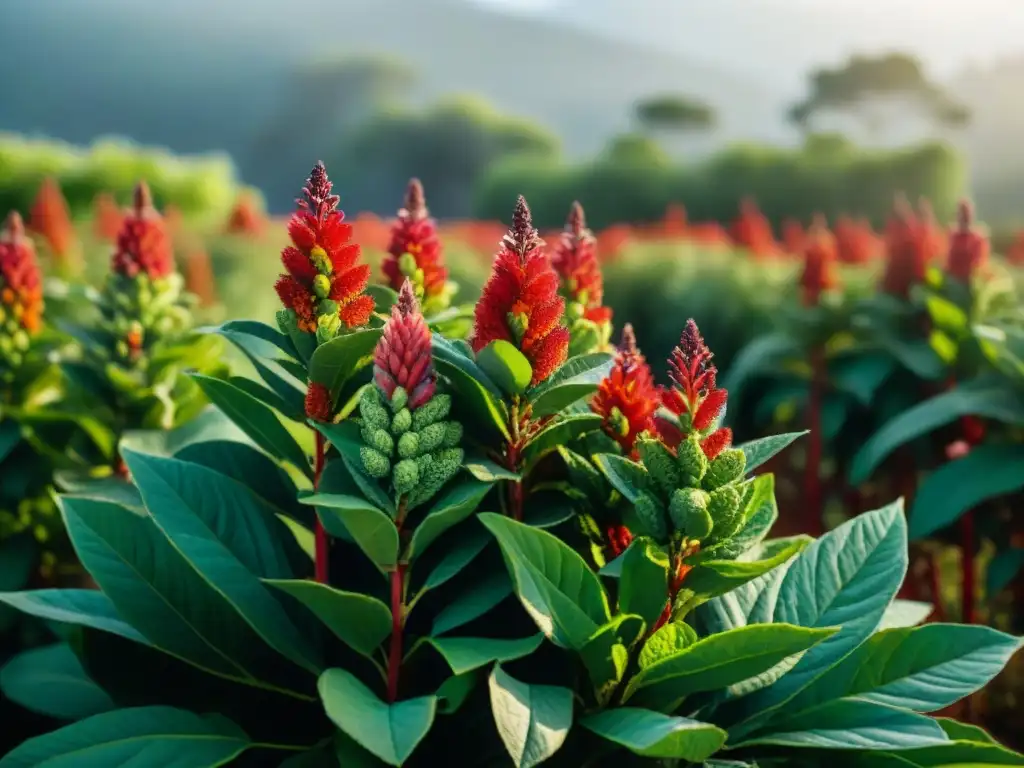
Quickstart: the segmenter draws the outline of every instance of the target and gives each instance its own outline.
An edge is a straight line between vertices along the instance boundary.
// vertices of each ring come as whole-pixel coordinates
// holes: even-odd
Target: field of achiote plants
[[[900,200],[884,233],[858,221],[788,223],[778,238],[751,200],[729,226],[690,223],[674,208],[658,226],[589,232],[583,206],[571,206],[563,232],[538,233],[526,200],[510,201],[510,225],[434,223],[423,188],[413,180],[394,222],[344,218],[323,165],[312,169],[286,227],[269,220],[246,198],[215,232],[156,207],[144,183],[125,209],[102,197],[90,222],[71,222],[57,185],[45,184],[32,210],[8,215],[0,243],[0,631],[4,768],[36,766],[580,766],[883,766],[1024,765],[1012,726],[1021,695],[1019,611],[1024,428],[1024,325],[1012,258],[994,258],[966,203],[951,228]]]

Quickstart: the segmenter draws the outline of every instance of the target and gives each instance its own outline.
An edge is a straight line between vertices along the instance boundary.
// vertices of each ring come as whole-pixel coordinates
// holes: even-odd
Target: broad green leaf
[[[287,393],[287,399],[277,391],[245,376],[231,376],[226,379],[226,383],[246,393],[281,416],[291,421],[304,421],[306,417],[304,410],[304,397],[297,397],[294,392]]]
[[[307,607],[335,636],[355,651],[369,658],[392,632],[392,617],[390,609],[382,602],[367,595],[339,590],[330,586],[307,580],[264,580],[270,585],[290,595]]]
[[[260,520],[257,507],[246,505],[247,499],[255,499],[247,489],[230,479],[223,480],[236,486],[230,489],[214,487],[222,476],[198,465],[125,451],[123,457],[143,497],[152,519],[174,547],[210,587],[217,590],[224,598],[266,643],[293,662],[313,672],[319,672],[320,663],[309,639],[298,630],[274,595],[259,580],[260,576],[273,578],[290,575],[287,558],[280,549],[286,529],[268,508],[268,520]]]
[[[812,689],[817,702],[852,696],[865,700],[920,712],[931,712],[941,710],[985,685],[1002,670],[1010,658],[1021,646],[1021,640],[988,627],[973,625],[928,624],[920,627],[885,630],[872,636],[817,681]]]
[[[450,487],[440,498],[436,499],[428,513],[416,527],[406,553],[406,558],[411,564],[435,541],[448,530],[470,516],[490,490],[494,484],[472,479],[467,479]]]
[[[891,357],[875,352],[861,352],[855,355],[848,355],[829,362],[829,380],[834,387],[853,396],[860,405],[869,407],[875,393],[893,373],[896,367]]]
[[[54,474],[55,484],[62,494],[108,502],[120,505],[143,514],[145,510],[143,500],[136,487],[129,481],[115,475],[100,477],[93,477],[81,472],[67,471],[59,471]]]
[[[647,486],[648,480],[647,470],[640,464],[613,454],[599,454],[594,457],[594,462],[615,489],[629,502],[635,503],[643,489]]]
[[[602,423],[602,416],[587,413],[560,417],[551,425],[543,429],[528,441],[525,451],[528,460],[533,461],[589,432],[599,429]]]
[[[919,340],[907,341],[889,333],[881,333],[877,338],[879,344],[890,354],[894,357],[899,364],[917,376],[930,381],[941,379],[946,370],[946,365],[926,340]]]
[[[501,394],[497,387],[476,363],[460,351],[451,342],[436,334],[431,338],[436,367],[441,374],[451,381],[459,400],[464,401],[469,412],[481,422],[481,426],[497,432],[506,439],[511,439],[508,431],[507,418],[501,400]]]
[[[526,684],[516,680],[496,665],[489,678],[491,705],[499,735],[516,768],[532,768],[554,755],[564,742],[572,723],[573,713],[573,695],[569,689],[554,686]]]
[[[743,452],[746,459],[745,472],[748,474],[765,463],[801,437],[808,433],[806,431],[773,435],[742,444],[736,447]]]
[[[612,356],[605,353],[592,353],[572,358],[565,363],[551,376],[528,393],[533,409],[534,417],[539,418],[556,414],[591,394],[595,391],[599,382],[607,376],[612,364]]]
[[[480,676],[476,670],[470,672],[449,677],[435,692],[435,696],[438,700],[438,712],[442,714],[452,714],[458,711],[476,687]]]
[[[977,726],[971,725],[949,718],[935,717],[936,720],[951,740],[970,741],[993,744],[998,744],[984,729]]]
[[[934,605],[930,603],[900,599],[895,599],[886,609],[877,630],[895,629],[916,626],[925,620],[935,610]]]
[[[234,320],[225,323],[218,327],[198,329],[201,332],[216,333],[228,339],[243,349],[248,349],[257,354],[260,350],[259,346],[253,346],[253,339],[271,344],[290,358],[296,357],[295,349],[288,337],[275,328],[260,322],[249,320]]]
[[[0,671],[0,689],[8,699],[30,710],[61,720],[77,720],[116,708],[115,704],[105,692],[88,677],[78,659],[68,645],[62,643],[24,651],[7,662]]]
[[[835,628],[807,628],[781,623],[746,626],[705,638],[675,654],[645,668],[631,679],[623,701],[636,697],[639,702],[675,703],[692,694],[724,688],[769,670],[787,658],[807,651],[835,634]]]
[[[114,766],[187,766],[191,768],[213,768],[227,764],[251,746],[249,739],[238,726],[219,715],[202,716],[183,710],[166,707],[139,707],[102,713],[47,734],[27,740],[0,761],[0,768],[110,768]]]
[[[511,395],[520,395],[526,392],[533,375],[531,364],[522,352],[508,341],[499,339],[491,342],[477,353],[477,363],[504,393]]]
[[[717,596],[722,595],[772,570],[785,563],[808,547],[810,538],[797,538],[766,559],[752,561],[730,560],[712,560],[699,562],[688,574],[684,582],[684,590],[690,595],[685,599],[691,608]]]
[[[873,633],[903,580],[907,567],[906,524],[901,501],[861,515],[826,534],[806,548],[787,571],[779,590],[773,620],[805,627],[828,627],[841,626],[841,630],[807,653],[793,669],[772,686],[747,697],[743,705],[765,717],[785,704],[788,711],[794,711],[802,692]]]
[[[587,716],[581,722],[582,726],[604,738],[625,748],[637,755],[652,758],[679,759],[688,762],[700,762],[714,754],[723,747],[726,739],[726,732],[713,725],[682,717],[672,716],[649,710],[632,707],[619,707]]]
[[[249,436],[220,410],[213,405],[209,405],[198,415],[182,425],[171,430],[129,430],[121,437],[120,449],[126,448],[153,455],[172,456],[194,444],[215,441],[229,441],[252,445],[256,445]]]
[[[842,750],[902,750],[944,743],[947,736],[932,718],[873,702],[852,698],[837,700],[800,713],[798,717],[788,718],[773,724],[770,731],[733,744],[734,747],[763,745]]]
[[[527,611],[544,634],[555,643],[564,647],[580,649],[610,617],[607,599],[599,580],[579,554],[551,534],[491,513],[483,513],[478,517],[497,539],[517,595]]]
[[[98,590],[86,589],[44,589],[29,591],[0,593],[0,603],[45,621],[53,621],[96,629],[123,637],[132,641],[147,644],[146,638],[121,618],[107,594]]]
[[[920,540],[954,523],[966,512],[990,499],[1017,491],[1024,487],[1024,445],[980,445],[972,449],[967,455],[944,464],[926,477],[917,490],[910,516],[909,534],[910,540]]]
[[[893,753],[871,752],[859,752],[848,761],[844,761],[844,768],[848,765],[854,768],[988,768],[992,766],[1024,766],[1024,756],[997,744],[953,740],[943,744],[913,749],[904,749]]]
[[[638,659],[639,669],[645,669],[682,651],[686,648],[698,642],[699,638],[693,628],[684,622],[674,621],[665,624],[648,638],[644,644]]]
[[[1024,425],[1024,404],[1014,391],[998,382],[976,380],[959,385],[955,388],[922,402],[891,419],[864,444],[855,456],[850,471],[850,482],[856,485],[864,483],[890,454],[901,446],[961,417],[969,415],[991,419],[1014,426]]]
[[[506,662],[527,656],[535,651],[544,640],[543,635],[539,633],[533,636],[519,639],[506,639],[463,637],[437,637],[425,638],[424,642],[436,649],[445,660],[455,675],[462,675],[494,662]]]
[[[21,432],[17,423],[12,420],[4,420],[0,422],[0,462],[9,455],[21,440]]]
[[[291,462],[296,468],[308,473],[309,465],[305,453],[272,410],[251,395],[224,381],[198,374],[192,376],[210,400],[220,409],[262,449],[270,455],[282,460]]]
[[[448,602],[435,616],[431,632],[437,636],[469,623],[482,616],[512,594],[512,587],[506,573],[498,572],[473,584],[469,589],[458,597]]]
[[[328,532],[335,536],[349,535],[383,574],[393,571],[398,560],[399,536],[393,520],[386,514],[362,498],[338,494],[314,494],[301,497],[300,502],[317,507],[321,519]]]
[[[786,573],[795,561],[791,560],[725,594],[719,596],[699,606],[694,614],[707,634],[718,633],[750,624],[772,623],[780,588]]]
[[[361,367],[370,364],[375,347],[381,336],[381,329],[355,330],[341,335],[317,347],[310,359],[309,368],[309,380],[327,387],[336,399],[344,385]]]
[[[421,697],[390,704],[381,701],[374,693],[348,672],[339,668],[327,669],[320,677],[318,687],[326,714],[335,725],[361,746],[389,765],[402,766],[432,726],[436,710],[436,699],[432,696]]]
[[[630,650],[637,642],[645,630],[646,624],[640,616],[632,614],[619,614],[599,629],[579,651],[582,660],[589,674],[599,706],[605,706],[610,700],[627,670],[630,659]]]
[[[640,537],[632,542],[626,552],[623,560],[618,593],[619,609],[621,613],[636,614],[642,617],[648,627],[653,627],[666,606],[668,593],[668,557],[652,540]]]
[[[488,459],[470,454],[465,459],[463,463],[464,468],[477,479],[483,482],[496,482],[502,480],[520,480],[521,476],[515,472],[503,467]]]
[[[474,525],[473,530],[462,537],[453,545],[449,547],[444,556],[432,569],[424,584],[424,589],[435,589],[448,581],[456,575],[480,554],[491,540],[487,532],[480,526]]]

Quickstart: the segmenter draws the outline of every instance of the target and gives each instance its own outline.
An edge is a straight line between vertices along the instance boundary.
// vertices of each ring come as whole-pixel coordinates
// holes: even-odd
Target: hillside
[[[176,0],[158,5],[127,0],[51,0],[10,5],[0,31],[0,70],[18,74],[6,80],[0,104],[0,129],[43,134],[81,143],[112,132],[184,152],[225,149],[236,158],[245,176],[256,176],[260,159],[251,152],[255,135],[286,105],[287,76],[298,63],[332,54],[391,53],[412,62],[420,72],[413,96],[422,102],[450,92],[478,92],[504,110],[538,120],[561,135],[570,155],[590,154],[616,132],[628,127],[631,103],[655,91],[684,91],[712,102],[720,113],[719,139],[750,138],[774,139],[786,133],[779,115],[780,98],[756,81],[729,75],[688,58],[538,18],[512,15],[452,0],[309,0],[299,6],[286,0]],[[302,141],[304,124],[315,120],[322,105],[312,104],[293,116],[295,141]],[[309,156],[291,175],[300,178],[310,160],[330,148],[309,145]]]

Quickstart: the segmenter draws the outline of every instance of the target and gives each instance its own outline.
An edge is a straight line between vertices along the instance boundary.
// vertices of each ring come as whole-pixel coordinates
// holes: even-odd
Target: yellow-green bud
[[[509,328],[517,344],[521,343],[528,329],[529,323],[529,319],[527,313],[515,313],[509,312],[506,317]]]
[[[740,449],[726,449],[711,462],[707,473],[702,482],[704,488],[708,490],[714,490],[742,478],[745,468],[745,455]]]
[[[320,314],[317,319],[317,330],[316,334],[318,344],[323,344],[335,338],[341,329],[341,322],[338,314]]]
[[[673,493],[669,507],[669,513],[675,529],[683,533],[690,538],[703,539],[712,531],[712,520],[708,512],[709,494],[699,489],[684,488],[677,490]]]
[[[14,335],[12,340],[15,348],[20,351],[24,351],[28,350],[30,343],[30,339],[27,333],[23,330],[19,330]]]
[[[447,432],[447,427],[445,422],[429,425],[418,433],[420,437],[420,446],[422,451],[427,452],[432,452],[443,445]]]
[[[397,449],[399,457],[403,459],[413,458],[419,453],[420,447],[420,443],[418,434],[414,432],[406,432],[398,439]]]
[[[405,459],[396,464],[392,475],[395,492],[399,495],[404,495],[416,488],[420,481],[420,473],[416,462],[411,459]]]
[[[323,299],[327,298],[331,290],[331,281],[329,277],[323,274],[317,274],[313,281],[313,290],[315,294],[319,299]]]
[[[405,277],[413,277],[418,268],[415,257],[409,253],[403,253],[398,260],[398,265],[401,272]]]
[[[629,434],[630,426],[629,421],[617,406],[613,406],[606,420],[606,423],[614,433],[621,437],[625,437]]]
[[[369,386],[364,389],[360,399],[359,411],[364,423],[373,427],[383,429],[391,429],[391,418],[383,403],[380,393],[374,386]]]
[[[360,446],[360,456],[364,469],[369,476],[379,479],[382,479],[388,476],[391,470],[391,463],[388,457],[376,450],[368,446]]]
[[[699,486],[708,469],[709,462],[700,445],[698,436],[694,433],[690,433],[680,444],[677,449],[676,461],[681,477],[681,485],[692,486]]]
[[[712,492],[708,504],[708,510],[714,522],[715,530],[715,540],[721,540],[727,538],[737,531],[742,522],[741,506],[741,495],[734,485],[727,485]]]
[[[391,455],[394,449],[394,441],[390,434],[384,429],[380,428],[364,423],[361,430],[361,434],[366,445],[373,448],[383,454],[387,456]]]
[[[645,434],[638,439],[636,444],[642,462],[654,482],[666,497],[670,497],[673,491],[684,484],[681,480],[675,459],[664,444],[649,435]]]
[[[412,425],[412,416],[408,408],[403,408],[395,414],[390,426],[392,434],[397,436],[407,432]]]
[[[393,412],[397,412],[404,408],[408,401],[408,395],[406,391],[403,387],[396,387],[391,396],[390,400],[390,404]]]
[[[636,533],[649,535],[659,543],[664,543],[668,538],[668,528],[665,518],[665,514],[661,502],[656,499],[648,493],[644,492],[638,497],[634,507],[636,516],[643,530]]]
[[[462,440],[463,434],[463,428],[460,422],[451,421],[446,423],[446,432],[443,445],[447,448],[454,448],[459,446]]]
[[[310,251],[310,259],[317,271],[323,275],[331,275],[333,271],[333,266],[325,250],[319,246],[314,246]]]
[[[452,403],[451,396],[446,394],[435,394],[432,398],[417,409],[413,414],[413,429],[420,432],[429,425],[443,420],[449,414]]]

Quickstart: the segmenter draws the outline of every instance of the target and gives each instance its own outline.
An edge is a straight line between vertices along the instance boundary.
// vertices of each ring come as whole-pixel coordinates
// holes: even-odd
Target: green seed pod
[[[390,426],[392,435],[397,436],[401,435],[409,430],[412,425],[412,416],[408,408],[403,408],[395,414]]]
[[[423,491],[419,498],[424,500],[432,497],[450,480],[458,473],[464,458],[464,452],[459,447],[438,451],[432,454],[432,459],[424,478]]]
[[[408,394],[403,387],[396,387],[391,396],[390,403],[392,411],[396,413],[405,407],[408,401]]]
[[[318,274],[314,277],[312,286],[315,294],[319,299],[323,299],[327,297],[331,290],[331,283],[330,278],[322,274]]]
[[[415,458],[421,477],[426,477],[433,462],[433,456],[429,453],[422,453]]]
[[[742,522],[741,506],[741,495],[734,485],[727,485],[712,492],[708,504],[708,510],[714,522],[716,540],[722,540],[734,534]]]
[[[420,482],[420,473],[416,462],[411,459],[404,459],[396,464],[393,471],[392,476],[395,492],[399,495],[404,495],[415,489]]]
[[[668,527],[666,522],[664,509],[660,501],[648,493],[644,492],[638,498],[634,506],[636,516],[643,530],[636,532],[649,535],[659,543],[665,543],[668,538]]]
[[[712,522],[707,510],[709,499],[709,494],[699,489],[685,488],[677,490],[673,493],[669,507],[669,514],[675,529],[691,538],[704,539],[711,531]]]
[[[394,442],[392,437],[386,430],[364,423],[361,430],[361,435],[365,444],[373,448],[386,456],[392,455],[394,448]]]
[[[683,485],[674,458],[665,445],[658,440],[643,434],[636,442],[640,457],[650,476],[664,495],[669,498],[673,491]]]
[[[744,453],[738,449],[726,449],[711,462],[707,473],[704,477],[702,483],[704,488],[710,491],[717,489],[742,478],[746,462]]]
[[[297,318],[294,310],[288,309],[283,309],[276,312],[276,318],[277,324],[282,333],[288,335],[298,331],[298,327]]]
[[[709,463],[700,445],[699,438],[696,433],[690,433],[679,445],[676,459],[682,479],[681,485],[695,487],[699,486],[708,469]]]
[[[443,422],[429,425],[419,432],[420,438],[420,447],[423,452],[432,452],[442,447],[447,433],[447,424]]]
[[[443,445],[447,448],[459,447],[463,437],[463,428],[461,423],[455,421],[445,422],[446,432]]]
[[[392,421],[379,392],[373,385],[364,389],[360,398],[359,411],[364,423],[380,429],[390,429]]]
[[[403,459],[413,458],[419,453],[420,447],[420,443],[418,434],[414,432],[406,432],[399,438],[397,446],[398,456]]]
[[[446,394],[435,394],[432,398],[417,409],[413,414],[413,429],[419,432],[429,425],[442,421],[449,414],[452,403],[451,396]]]
[[[367,474],[378,479],[382,479],[388,476],[391,470],[391,463],[388,457],[373,448],[364,445],[360,447],[360,456],[363,467]]]

